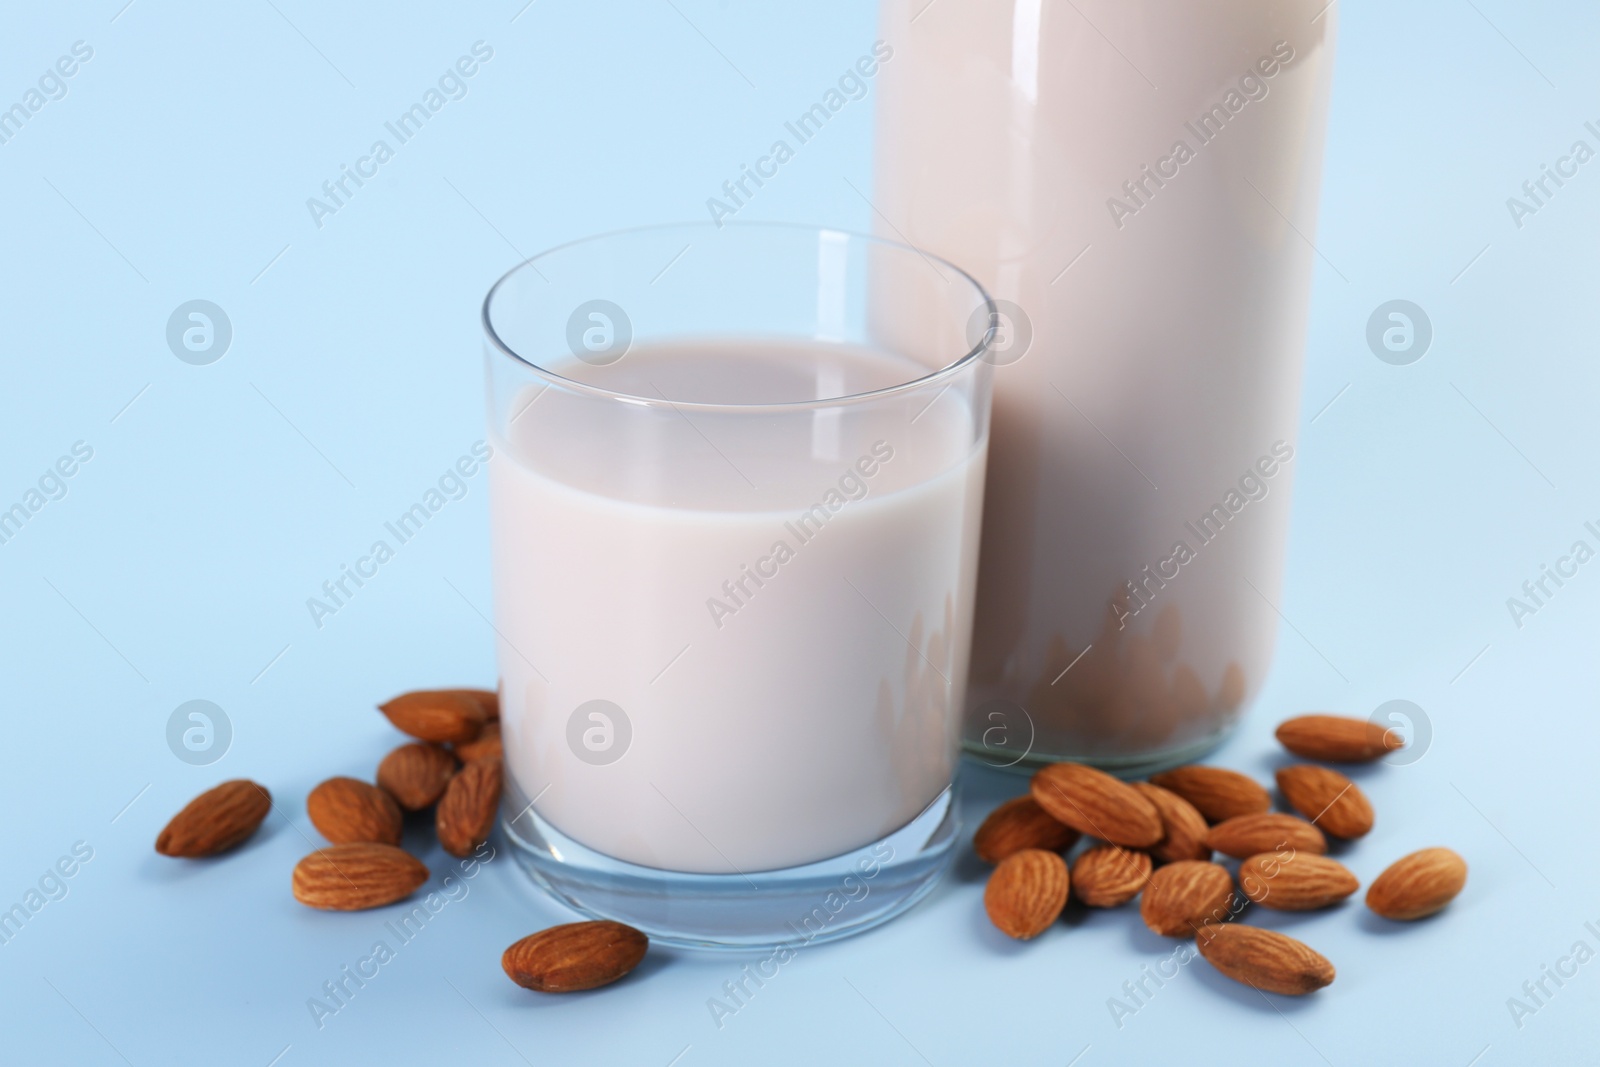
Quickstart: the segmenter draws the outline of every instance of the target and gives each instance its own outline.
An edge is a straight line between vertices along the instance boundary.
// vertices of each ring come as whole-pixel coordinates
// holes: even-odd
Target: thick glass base
[[[726,875],[690,874],[636,866],[588,849],[541,819],[514,787],[508,788],[501,821],[518,862],[538,885],[574,909],[590,917],[627,923],[660,943],[698,948],[746,950],[784,945],[796,946],[838,939],[876,927],[908,909],[933,888],[950,863],[960,828],[953,785],[940,794],[917,818],[884,839],[836,857],[789,869]]]

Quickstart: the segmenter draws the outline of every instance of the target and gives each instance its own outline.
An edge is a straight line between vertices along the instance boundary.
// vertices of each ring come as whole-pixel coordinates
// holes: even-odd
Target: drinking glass
[[[529,259],[496,283],[484,303],[490,427],[494,609],[507,779],[502,821],[521,863],[537,883],[584,914],[623,921],[666,943],[736,947],[809,943],[860,931],[903,911],[929,890],[948,863],[957,831],[953,787],[970,644],[990,399],[989,347],[999,320],[983,288],[951,263],[884,239],[827,229],[776,224],[684,224],[629,230],[572,242]]]

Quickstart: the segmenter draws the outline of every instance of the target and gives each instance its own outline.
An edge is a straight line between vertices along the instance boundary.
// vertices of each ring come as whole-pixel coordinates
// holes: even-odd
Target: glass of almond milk
[[[654,226],[577,241],[531,258],[496,283],[483,306],[489,391],[494,607],[508,781],[503,824],[533,879],[582,913],[627,922],[660,941],[703,946],[794,945],[855,933],[898,914],[930,889],[948,862],[956,833],[953,787],[972,627],[992,370],[985,357],[999,320],[983,288],[953,264],[884,239],[777,223]]]

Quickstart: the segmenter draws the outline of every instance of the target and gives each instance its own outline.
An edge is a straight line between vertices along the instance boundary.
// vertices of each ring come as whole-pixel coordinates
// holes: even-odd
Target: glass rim
[[[482,303],[480,318],[488,342],[500,354],[528,368],[546,383],[546,388],[558,386],[577,393],[643,407],[709,412],[771,412],[818,410],[886,399],[898,394],[915,392],[957,375],[988,351],[999,329],[999,309],[993,297],[976,278],[953,262],[909,244],[873,235],[816,224],[768,221],[728,221],[720,223],[696,221],[661,223],[615,229],[570,240],[538,252],[513,266],[491,286]],[[536,268],[537,261],[576,246],[623,236],[661,230],[717,231],[724,228],[807,231],[813,233],[830,233],[911,254],[948,268],[973,288],[988,313],[988,327],[976,344],[962,355],[920,377],[873,390],[829,398],[772,403],[733,403],[677,401],[628,393],[568,378],[523,356],[502,339],[491,321],[490,308],[504,285],[527,268]]]

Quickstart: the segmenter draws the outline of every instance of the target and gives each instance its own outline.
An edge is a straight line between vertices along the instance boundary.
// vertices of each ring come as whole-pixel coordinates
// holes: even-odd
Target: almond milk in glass
[[[496,283],[484,305],[490,434],[494,602],[505,760],[504,832],[531,880],[585,914],[628,923],[658,942],[741,949],[846,936],[891,919],[931,891],[953,856],[959,828],[955,775],[972,629],[992,364],[983,360],[998,320],[984,290],[954,265],[892,241],[809,226],[734,222],[647,226],[573,241],[528,260]]]
[[[1009,336],[994,352],[997,365],[965,747],[987,763],[1019,766],[1069,757],[1132,773],[1188,759],[1224,737],[1259,689],[1271,660],[1280,601],[1303,352],[1337,7],[1311,0],[882,0],[879,33],[893,50],[878,72],[874,204],[886,232],[963,265],[991,292],[1006,314]]]

